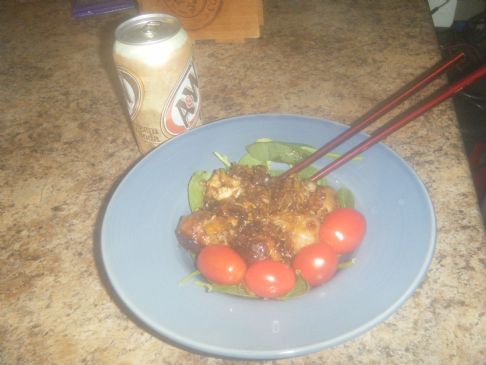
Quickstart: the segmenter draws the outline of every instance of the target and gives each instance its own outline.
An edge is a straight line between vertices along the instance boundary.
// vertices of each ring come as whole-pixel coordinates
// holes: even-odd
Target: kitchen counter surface
[[[187,351],[153,337],[124,314],[109,295],[99,276],[94,255],[101,212],[114,184],[140,156],[120,102],[118,86],[111,59],[114,26],[136,12],[130,11],[77,20],[71,19],[69,1],[13,2],[3,2],[0,17],[0,262],[0,364],[247,364],[237,361],[207,357]],[[439,61],[440,55],[426,1],[287,1],[266,0],[262,38],[236,44],[201,41],[195,45],[195,62],[199,73],[204,122],[240,114],[276,112],[308,115],[350,123],[379,101]],[[267,363],[290,364],[481,364],[486,357],[485,333],[485,248],[484,231],[452,104],[447,102],[385,140],[416,170],[430,193],[437,217],[437,248],[428,274],[420,288],[395,314],[369,332],[338,347],[303,357]]]

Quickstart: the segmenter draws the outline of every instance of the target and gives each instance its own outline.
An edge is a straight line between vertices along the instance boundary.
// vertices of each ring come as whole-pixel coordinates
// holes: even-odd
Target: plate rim
[[[378,142],[382,146],[405,166],[407,172],[411,174],[425,199],[430,224],[428,249],[420,269],[414,276],[414,279],[400,297],[383,312],[353,330],[328,340],[280,350],[246,350],[224,347],[203,343],[181,335],[167,328],[163,333],[151,323],[151,319],[135,310],[133,305],[128,304],[132,301],[124,295],[122,290],[115,285],[117,281],[109,269],[109,264],[106,259],[106,248],[103,244],[106,226],[105,221],[115,196],[120,193],[120,188],[123,184],[136,169],[158,151],[168,144],[176,143],[180,139],[188,136],[199,130],[213,128],[222,123],[226,124],[236,120],[243,120],[257,118],[295,118],[329,123],[342,128],[349,128],[346,124],[323,118],[294,114],[268,113],[258,113],[233,116],[220,119],[196,128],[190,132],[179,135],[161,144],[129,166],[125,172],[117,180],[105,199],[104,209],[101,213],[101,226],[99,230],[99,258],[98,262],[103,273],[102,277],[112,298],[131,319],[153,335],[169,343],[187,350],[208,355],[234,359],[263,360],[280,359],[301,356],[334,347],[351,340],[369,331],[384,321],[397,311],[414,293],[425,279],[435,252],[437,233],[437,223],[435,211],[429,192],[425,185],[417,173],[407,161],[385,143]],[[364,131],[358,134],[369,136]]]

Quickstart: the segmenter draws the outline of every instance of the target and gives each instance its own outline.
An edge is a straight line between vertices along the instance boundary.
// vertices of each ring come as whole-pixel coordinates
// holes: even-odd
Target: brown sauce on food
[[[235,249],[249,265],[255,261],[266,259],[290,263],[295,254],[304,246],[317,242],[320,223],[327,214],[338,207],[336,192],[331,188],[295,176],[291,176],[283,180],[270,176],[264,166],[247,166],[232,164],[228,170],[215,170],[209,180],[205,182],[204,203],[202,208],[189,215],[181,217],[176,232],[180,244],[195,253],[199,252],[204,246],[218,244],[228,245]]]

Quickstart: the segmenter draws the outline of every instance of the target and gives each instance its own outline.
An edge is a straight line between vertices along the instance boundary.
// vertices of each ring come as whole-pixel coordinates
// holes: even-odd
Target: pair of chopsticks
[[[310,179],[314,181],[318,180],[344,164],[357,155],[396,131],[408,123],[473,83],[486,75],[486,65],[483,66],[451,85],[438,91],[424,101],[417,104],[394,118],[370,137],[317,172]],[[342,133],[309,156],[282,174],[279,178],[285,178],[300,171],[314,162],[348,139],[362,130],[434,80],[464,57],[464,53],[462,52],[450,59],[438,64],[418,79],[388,99],[364,117],[356,122]]]

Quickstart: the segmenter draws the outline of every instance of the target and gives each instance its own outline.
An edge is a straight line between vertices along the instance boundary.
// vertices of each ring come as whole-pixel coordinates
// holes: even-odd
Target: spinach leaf
[[[283,296],[276,299],[282,300],[286,300],[296,298],[302,296],[307,293],[310,289],[310,286],[307,281],[304,280],[301,276],[302,275],[297,275],[297,279],[293,289],[290,292]]]
[[[197,279],[198,277],[202,277],[201,273],[196,270],[184,278],[179,281],[179,285],[184,285],[193,280],[195,284],[204,288],[208,292],[215,292],[230,295],[249,298],[258,299],[259,297],[247,290],[243,284],[233,285],[225,285],[212,283],[202,279]],[[291,291],[284,296],[277,298],[279,300],[286,300],[296,298],[302,296],[310,290],[310,285],[299,275],[297,275],[296,283]]]
[[[299,144],[274,141],[260,141],[261,142],[256,142],[245,147],[247,151],[254,159],[261,161],[271,161],[289,164],[290,165],[294,165],[311,154],[315,150],[313,147]]]
[[[338,265],[338,269],[343,270],[343,269],[347,269],[355,265],[356,261],[356,258],[352,258],[346,261],[342,262],[341,261]]]
[[[277,169],[271,168],[273,169],[268,169],[268,174],[273,177],[278,176],[284,173],[286,171],[281,169]]]
[[[352,191],[347,188],[341,187],[337,192],[337,197],[339,205],[342,208],[354,208],[355,204],[354,196],[352,192]]]
[[[199,276],[201,276],[201,272],[198,270],[196,270],[192,272],[191,273],[180,280],[179,280],[178,284],[180,285],[184,285],[189,282],[190,282],[195,278]],[[196,258],[195,256],[191,251],[191,256],[193,256],[193,260],[197,259]]]
[[[241,284],[237,285],[224,285],[216,284],[198,280],[195,283],[200,286],[204,287],[208,292],[213,292],[249,298],[260,298],[254,294],[250,292]],[[293,289],[288,293],[281,297],[275,299],[280,300],[287,300],[299,297],[305,294],[309,291],[310,287],[308,283],[298,274],[296,282]]]
[[[224,285],[206,282],[207,281],[197,281],[196,284],[205,288],[209,292],[214,292],[231,295],[236,296],[251,298],[258,298],[257,296],[250,292],[242,285]]]
[[[203,203],[204,191],[204,182],[208,180],[212,175],[210,172],[202,171],[196,171],[191,177],[188,186],[188,198],[190,207],[192,212],[197,210],[202,207]]]
[[[251,166],[262,165],[267,166],[267,163],[264,162],[255,158],[251,155],[248,153],[247,153],[239,160],[239,164],[247,166]]]
[[[246,146],[247,153],[242,159],[245,163],[240,160],[240,163],[252,165],[261,164],[268,164],[270,161],[284,163],[293,166],[316,151],[315,147],[303,144],[275,141],[268,138],[260,138],[254,143]],[[328,152],[324,157],[336,159],[342,155],[332,152]],[[355,156],[353,160],[362,160],[362,156]]]
[[[214,155],[222,162],[225,167],[230,167],[231,163],[228,156],[218,152],[214,152]]]

